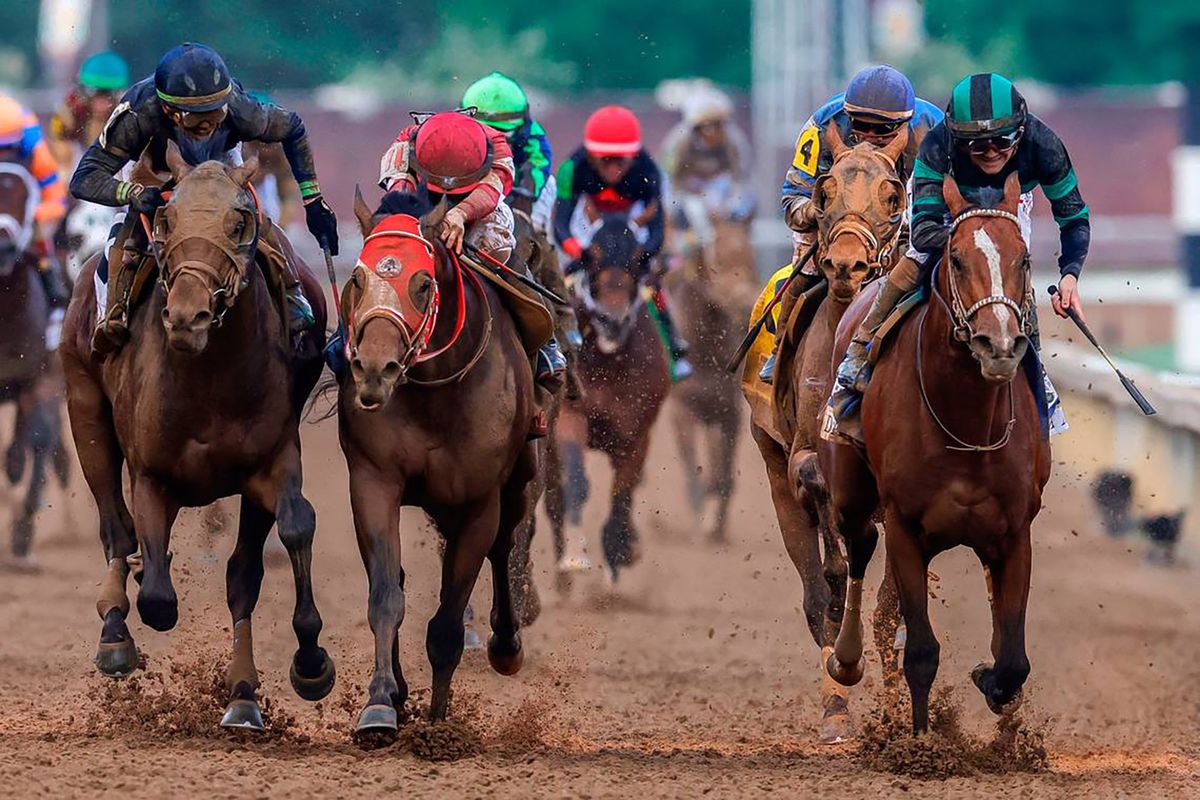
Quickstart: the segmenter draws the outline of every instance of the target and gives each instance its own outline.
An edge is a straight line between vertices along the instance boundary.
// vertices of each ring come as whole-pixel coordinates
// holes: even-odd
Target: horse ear
[[[848,148],[841,135],[837,124],[834,122],[827,126],[825,130],[825,136],[826,144],[832,157],[836,159],[839,154]]]
[[[1018,173],[1015,169],[1007,178],[1004,185],[1004,193],[1002,203],[1003,210],[1013,214],[1017,213],[1019,205],[1021,190],[1020,181]]]
[[[356,217],[359,223],[361,232],[364,236],[368,235],[374,226],[373,214],[370,208],[366,203],[361,192],[360,188],[356,183],[353,209]]]
[[[951,217],[957,217],[968,205],[961,192],[956,181],[952,175],[946,174],[943,180],[943,195]]]
[[[260,160],[256,157],[252,157],[239,166],[228,169],[229,177],[239,186],[247,186],[253,183],[258,176],[260,171]]]
[[[176,184],[180,182],[192,171],[193,167],[186,162],[177,144],[172,140],[168,140],[165,155],[166,163]]]
[[[882,153],[894,164],[896,164],[900,156],[904,151],[910,139],[910,129],[909,125],[905,124],[889,144],[882,148]]]

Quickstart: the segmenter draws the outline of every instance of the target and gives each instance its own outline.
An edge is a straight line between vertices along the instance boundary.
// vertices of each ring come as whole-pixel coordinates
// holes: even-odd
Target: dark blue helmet
[[[188,42],[178,46],[167,52],[160,61],[155,71],[155,85],[158,98],[168,106],[181,111],[198,112],[214,111],[227,104],[232,84],[228,68],[219,54],[206,45]]]
[[[903,73],[888,65],[879,65],[863,69],[852,78],[844,95],[844,108],[853,116],[873,117],[883,121],[898,121],[912,119],[915,106],[915,94],[911,83]]]

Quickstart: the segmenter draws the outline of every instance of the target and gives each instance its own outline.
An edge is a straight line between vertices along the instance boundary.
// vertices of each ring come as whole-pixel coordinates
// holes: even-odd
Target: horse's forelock
[[[593,237],[591,245],[600,250],[601,258],[599,264],[594,263],[594,259],[589,259],[589,266],[621,266],[630,271],[635,269],[639,244],[633,232],[624,221],[614,220],[605,223]]]

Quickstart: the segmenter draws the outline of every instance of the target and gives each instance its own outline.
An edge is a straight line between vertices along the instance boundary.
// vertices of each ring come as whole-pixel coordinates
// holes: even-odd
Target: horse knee
[[[908,633],[904,654],[904,670],[907,682],[913,691],[928,692],[935,679],[940,659],[940,645],[936,640],[920,641],[911,628]]]
[[[277,512],[277,525],[280,539],[289,552],[297,552],[311,547],[315,533],[315,511],[310,503],[298,490],[283,493]]]
[[[465,629],[461,614],[444,613],[440,610],[430,621],[427,630],[427,656],[435,673],[442,672],[454,668],[460,659],[463,649],[463,638]]]

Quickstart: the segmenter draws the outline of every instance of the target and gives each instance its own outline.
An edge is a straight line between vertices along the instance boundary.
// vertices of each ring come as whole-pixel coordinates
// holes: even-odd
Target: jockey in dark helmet
[[[816,111],[802,129],[797,139],[794,157],[782,183],[781,202],[786,222],[793,232],[794,251],[793,262],[816,240],[816,206],[811,203],[812,191],[818,177],[828,172],[833,162],[832,154],[823,145],[824,131],[835,124],[844,142],[851,145],[866,142],[878,147],[885,147],[907,126],[909,130],[908,144],[896,164],[898,178],[906,182],[912,174],[918,147],[929,131],[941,121],[943,114],[936,106],[916,96],[907,76],[887,64],[864,68],[852,78],[845,91],[834,96]],[[786,320],[796,299],[820,280],[819,270],[810,261],[791,284],[781,304],[780,319]],[[769,384],[773,379],[775,356],[774,350],[760,372],[760,378]]]
[[[71,193],[79,199],[110,206],[129,206],[133,215],[118,214],[109,247],[96,273],[97,300],[103,309],[93,339],[93,349],[102,354],[118,349],[129,336],[127,313],[137,256],[122,257],[122,245],[127,236],[144,237],[140,225],[135,224],[139,214],[151,215],[165,203],[162,189],[130,181],[130,165],[149,147],[155,172],[168,172],[165,156],[168,141],[176,143],[186,163],[197,165],[211,159],[233,164],[241,164],[240,145],[244,141],[279,142],[300,188],[309,230],[323,247],[336,254],[338,246],[336,218],[321,194],[304,125],[296,114],[251,98],[231,76],[220,54],[203,44],[185,43],[164,54],[153,75],[133,85],[123,96],[96,141],[86,151],[70,182]],[[312,311],[295,276],[286,276],[294,332],[305,328],[313,323]],[[111,281],[107,273],[115,265]]]
[[[1081,196],[1076,175],[1063,141],[1040,119],[1027,110],[1026,101],[1009,79],[991,72],[967,76],[954,87],[944,120],[927,135],[920,147],[914,169],[914,189],[910,194],[911,237],[907,257],[888,273],[873,304],[853,338],[838,372],[829,405],[840,436],[856,440],[861,435],[857,401],[869,382],[868,343],[902,297],[917,288],[942,254],[950,235],[951,222],[943,193],[943,176],[952,173],[965,199],[976,203],[987,190],[1002,191],[1007,177],[1016,171],[1022,187],[1017,217],[1027,247],[1031,239],[1033,191],[1040,184],[1060,231],[1059,291],[1052,299],[1054,311],[1065,318],[1069,309],[1082,314],[1077,282],[1090,244],[1089,211]],[[1062,432],[1068,427],[1049,379],[1044,379],[1050,434]],[[1040,346],[1035,313],[1031,315],[1030,341],[1037,350]]]

